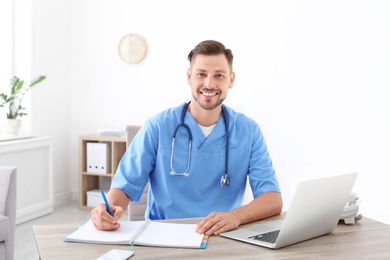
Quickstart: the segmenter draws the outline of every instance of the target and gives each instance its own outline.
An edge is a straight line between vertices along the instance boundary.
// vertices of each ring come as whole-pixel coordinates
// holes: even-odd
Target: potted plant
[[[9,95],[2,93],[0,95],[0,107],[6,108],[6,112],[7,122],[3,130],[4,133],[17,133],[19,129],[21,122],[19,118],[28,114],[25,111],[25,107],[22,106],[22,101],[25,95],[31,88],[44,80],[47,76],[39,76],[35,78],[27,85],[24,84],[24,81],[15,76],[10,80],[10,91]]]

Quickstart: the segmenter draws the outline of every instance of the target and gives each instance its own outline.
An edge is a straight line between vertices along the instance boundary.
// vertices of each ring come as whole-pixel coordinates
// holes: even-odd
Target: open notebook
[[[152,221],[148,220],[144,221],[124,221],[120,222],[121,227],[117,230],[113,231],[100,231],[95,228],[91,220],[90,220],[63,239],[67,242],[92,243],[101,244],[136,245],[163,247],[194,248],[206,248],[208,236],[196,233],[196,224],[192,224],[172,223]]]
[[[298,185],[289,209],[284,220],[274,221],[270,221],[244,228],[239,228],[229,232],[222,233],[221,236],[238,240],[257,245],[275,249],[283,247],[306,240],[330,233],[334,230],[340,218],[343,209],[348,199],[355,181],[357,177],[357,173],[352,173],[324,178],[302,182]]]

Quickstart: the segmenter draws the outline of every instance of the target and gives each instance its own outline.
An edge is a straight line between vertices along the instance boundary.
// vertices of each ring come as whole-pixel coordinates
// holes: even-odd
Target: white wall
[[[39,93],[39,111],[46,115],[48,109],[58,116],[48,118],[56,124],[51,126],[40,116],[37,125],[45,133],[55,135],[65,149],[57,147],[57,167],[65,169],[58,173],[55,191],[59,194],[67,190],[76,193],[78,189],[78,136],[94,132],[99,128],[123,128],[128,124],[141,124],[148,118],[163,109],[190,99],[190,91],[185,78],[188,65],[186,59],[188,52],[199,42],[206,39],[220,40],[233,50],[235,57],[236,82],[225,103],[254,118],[260,125],[265,135],[280,181],[287,210],[297,182],[306,179],[355,171],[360,173],[355,189],[361,199],[361,213],[390,223],[390,209],[381,207],[390,193],[383,179],[389,174],[389,157],[390,103],[385,99],[390,80],[388,75],[390,67],[390,22],[388,1],[255,1],[247,2],[227,0],[174,1],[135,1],[123,0],[109,1],[85,0],[81,1],[39,0],[39,33],[36,42],[40,49],[36,65],[50,77],[52,86]],[[140,33],[148,42],[148,53],[144,61],[137,65],[126,64],[118,57],[117,49],[120,38],[129,33]]]
[[[70,67],[72,66],[70,58],[71,54],[71,28],[70,24],[71,18],[71,5],[65,0],[57,0],[53,1],[43,0],[34,0],[32,9],[33,13],[32,22],[32,36],[33,40],[32,53],[32,75],[47,75],[45,81],[31,91],[32,99],[31,127],[32,131],[41,133],[41,135],[53,137],[53,172],[55,200],[55,204],[60,204],[68,200],[72,197],[72,192],[77,191],[77,186],[72,186],[71,182],[72,178],[77,178],[77,169],[72,169],[70,165],[77,162],[77,152],[71,152],[71,149],[77,149],[77,139],[73,140],[71,137],[71,106],[73,105],[71,97],[71,78]]]

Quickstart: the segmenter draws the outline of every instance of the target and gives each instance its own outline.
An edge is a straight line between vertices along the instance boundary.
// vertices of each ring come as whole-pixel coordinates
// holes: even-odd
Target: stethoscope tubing
[[[184,123],[185,115],[188,109],[189,102],[184,105],[183,110],[181,116],[181,122],[177,126],[174,132],[172,139],[172,144],[170,160],[170,164],[171,170],[170,174],[177,176],[189,176],[189,170],[191,157],[192,141],[192,133],[188,125]],[[176,136],[178,131],[180,127],[184,127],[188,133],[189,139],[188,153],[187,162],[187,167],[183,173],[178,173],[174,170],[173,165],[174,149]],[[220,181],[221,187],[230,185],[230,179],[228,175],[228,170],[229,148],[229,138],[228,123],[227,118],[225,114],[223,106],[221,106],[225,127],[226,149],[225,156],[225,174],[222,176]]]

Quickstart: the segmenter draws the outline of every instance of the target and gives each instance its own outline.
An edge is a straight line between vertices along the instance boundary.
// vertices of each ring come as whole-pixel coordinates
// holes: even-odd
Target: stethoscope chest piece
[[[226,185],[227,186],[231,185],[230,184],[230,179],[227,174],[224,174],[221,178],[220,182],[221,186],[222,187]]]

